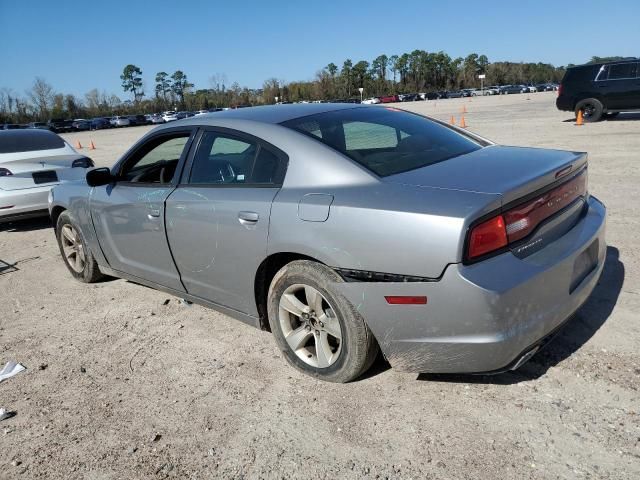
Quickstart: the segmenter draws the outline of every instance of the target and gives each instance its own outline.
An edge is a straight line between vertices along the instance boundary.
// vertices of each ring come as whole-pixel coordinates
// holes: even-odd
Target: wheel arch
[[[58,205],[57,205],[52,208],[50,216],[51,220],[54,230],[56,230],[57,226],[57,222],[60,215],[65,211],[66,211],[66,208]]]
[[[290,263],[297,260],[306,260],[315,262],[323,265],[327,265],[320,260],[311,256],[295,252],[277,252],[271,254],[262,261],[257,270],[254,279],[254,293],[260,328],[261,330],[270,331],[267,310],[267,298],[270,285],[275,275],[281,268]]]
[[[607,112],[607,106],[603,95],[599,92],[590,91],[586,91],[578,94],[574,97],[573,106],[574,112],[578,104],[584,100],[593,99],[598,100],[603,106],[603,112]]]

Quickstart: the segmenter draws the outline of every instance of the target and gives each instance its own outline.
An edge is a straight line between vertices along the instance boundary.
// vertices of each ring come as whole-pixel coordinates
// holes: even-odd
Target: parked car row
[[[362,100],[362,104],[373,104],[430,100],[479,96],[485,96],[505,94],[526,93],[532,93],[542,91],[552,91],[558,89],[558,85],[551,83],[545,83],[534,85],[512,85],[490,86],[480,89],[443,90],[424,93],[412,93],[372,97]],[[337,103],[342,103],[342,101],[337,101]]]
[[[96,117],[89,119],[77,118],[79,119],[52,119],[47,122],[32,122],[24,124],[0,124],[0,130],[35,129],[40,129],[49,130],[55,133],[65,133],[69,132],[95,130],[111,128],[145,125],[153,125],[162,124],[171,121],[203,114],[224,110],[223,108],[213,108],[206,110],[199,110],[195,112],[187,111],[168,111],[160,113],[129,115],[118,115],[110,117]]]

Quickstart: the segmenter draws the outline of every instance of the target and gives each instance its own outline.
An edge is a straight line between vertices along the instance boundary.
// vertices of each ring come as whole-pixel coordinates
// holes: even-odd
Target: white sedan
[[[362,100],[361,104],[378,104],[380,103],[380,99],[376,97],[372,97],[367,99]]]
[[[94,166],[93,160],[76,152],[72,147],[56,134],[47,130],[37,129],[14,130],[0,131],[0,223],[22,218],[48,215],[48,196],[52,187],[58,184],[76,180],[85,180],[86,169]]]
[[[177,113],[178,112],[171,111],[167,111],[163,113],[162,117],[165,122],[168,122],[178,120]]]
[[[114,127],[125,127],[130,126],[130,122],[131,123],[129,118],[125,116],[114,116],[110,121],[111,125]]]

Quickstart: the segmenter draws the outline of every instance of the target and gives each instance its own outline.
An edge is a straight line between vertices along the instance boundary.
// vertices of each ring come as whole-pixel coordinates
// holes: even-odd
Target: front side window
[[[480,149],[483,145],[471,138],[448,127],[424,117],[392,108],[380,107],[366,107],[340,110],[318,114],[287,121],[281,124],[318,140],[345,155],[377,175],[382,177],[417,169]]]
[[[276,184],[280,183],[281,161],[277,155],[255,142],[216,132],[209,131],[203,134],[198,150],[194,158],[189,180],[189,184],[212,185]]]
[[[637,70],[637,63],[624,63],[622,64],[614,64],[609,66],[609,80],[624,79],[629,79],[636,78]]]
[[[183,133],[152,139],[137,151],[134,154],[125,164],[120,174],[121,179],[125,181],[137,183],[168,184],[172,182],[181,156],[189,139],[190,133]]]

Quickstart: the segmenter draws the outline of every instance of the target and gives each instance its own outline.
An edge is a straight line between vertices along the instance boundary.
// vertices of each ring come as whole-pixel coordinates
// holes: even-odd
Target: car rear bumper
[[[16,190],[0,190],[0,222],[4,222],[19,219],[42,215],[46,216],[48,213],[48,197],[49,191],[57,184],[47,184],[46,186],[29,188]]]
[[[589,207],[585,215],[573,229],[548,246],[524,259],[518,259],[509,252],[472,265],[451,264],[438,281],[398,283],[390,282],[348,282],[334,284],[355,306],[370,327],[386,357],[393,367],[404,371],[442,373],[490,373],[519,367],[565,322],[571,317],[588,298],[596,284],[604,266],[606,250],[605,236],[606,208],[592,196],[588,202]],[[384,300],[387,295],[428,296],[427,305],[390,305]],[[576,278],[575,268],[587,254],[588,249],[597,260],[590,270]]]

